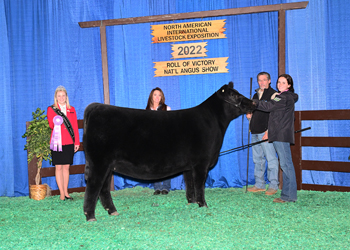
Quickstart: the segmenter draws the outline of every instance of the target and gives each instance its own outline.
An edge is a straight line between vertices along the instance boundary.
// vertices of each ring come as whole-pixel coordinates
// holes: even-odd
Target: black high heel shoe
[[[75,200],[71,197],[69,197],[65,196],[65,200]]]

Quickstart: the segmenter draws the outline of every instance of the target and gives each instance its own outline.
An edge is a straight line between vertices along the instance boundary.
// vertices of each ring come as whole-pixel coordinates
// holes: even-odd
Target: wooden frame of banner
[[[258,6],[238,8],[216,10],[195,12],[191,12],[174,14],[160,15],[139,17],[131,18],[113,19],[94,21],[79,22],[79,26],[82,28],[100,27],[102,62],[103,78],[104,100],[105,104],[110,104],[109,91],[108,65],[107,54],[106,31],[106,26],[122,25],[143,23],[156,22],[180,20],[213,17],[237,15],[270,12],[278,11],[278,75],[285,73],[285,10],[305,9],[309,2],[304,0],[303,2],[299,2],[280,4]]]
[[[270,12],[278,11],[278,75],[285,73],[285,10],[305,9],[310,1],[302,1],[304,2],[299,2],[280,4],[258,6],[217,10],[194,12],[181,13],[173,14],[159,15],[131,18],[113,19],[93,21],[79,22],[79,26],[82,28],[100,27],[101,48],[102,60],[103,83],[104,95],[104,103],[110,105],[108,68],[106,32],[106,26],[122,25],[144,23],[168,21],[191,19],[213,17],[237,15]],[[112,177],[112,184],[113,182],[113,175]]]

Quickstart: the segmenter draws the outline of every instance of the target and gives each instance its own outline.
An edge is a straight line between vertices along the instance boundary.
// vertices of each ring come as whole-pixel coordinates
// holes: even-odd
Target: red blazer
[[[67,107],[67,117],[69,120],[71,124],[74,131],[75,139],[74,145],[80,145],[80,141],[79,134],[77,118],[76,112],[74,107],[70,106],[72,107],[69,110]],[[73,144],[72,138],[71,137],[67,129],[64,124],[63,122],[61,126],[62,145],[66,145]],[[53,130],[54,127],[53,118],[57,115],[51,107],[48,107],[47,112],[47,117],[49,124],[50,128]],[[59,105],[58,105],[60,110],[61,109]],[[51,133],[51,138],[52,136],[52,131]]]

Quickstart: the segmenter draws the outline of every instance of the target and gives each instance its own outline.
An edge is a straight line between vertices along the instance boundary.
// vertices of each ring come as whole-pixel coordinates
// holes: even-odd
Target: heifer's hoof
[[[194,201],[196,200],[195,199],[187,199],[187,200],[189,204],[198,203]]]
[[[118,215],[119,215],[119,214],[115,208],[111,209],[105,209],[107,210],[109,215],[116,215],[114,216]]]
[[[85,216],[86,216],[86,220],[89,221],[96,221],[95,214],[96,213],[90,212],[84,212]]]
[[[199,207],[207,207],[208,208],[207,204],[205,203],[200,203],[198,202]]]
[[[110,213],[110,215],[117,216],[120,214],[116,211],[112,213]]]

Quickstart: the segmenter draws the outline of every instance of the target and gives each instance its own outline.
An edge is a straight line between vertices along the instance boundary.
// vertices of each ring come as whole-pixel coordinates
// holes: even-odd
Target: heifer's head
[[[237,111],[239,111],[237,115],[243,114],[244,113],[251,112],[256,109],[256,105],[253,102],[253,101],[240,94],[239,92],[234,89],[233,88],[233,83],[231,82],[227,85],[225,85],[220,88],[216,93],[219,98],[229,104],[236,108]]]

